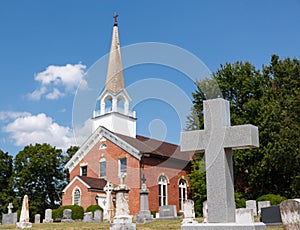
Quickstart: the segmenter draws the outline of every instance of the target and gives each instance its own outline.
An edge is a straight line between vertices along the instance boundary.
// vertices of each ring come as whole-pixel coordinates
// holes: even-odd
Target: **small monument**
[[[258,201],[258,215],[261,216],[261,209],[264,208],[272,206],[271,205],[270,201]]]
[[[8,213],[6,214],[2,214],[2,225],[12,224],[16,224],[17,222],[17,215],[16,211],[15,213],[12,212],[13,206],[12,202],[11,204],[10,202],[7,208],[8,208]]]
[[[252,209],[253,211],[253,215],[256,216],[257,216],[257,207],[256,200],[247,200],[246,203],[246,208]]]
[[[185,200],[183,204],[184,220],[183,218],[182,224],[195,224],[199,223],[195,220],[194,203],[192,200]]]
[[[70,222],[74,222],[74,220],[72,218],[72,210],[70,209],[64,209],[63,212],[63,217],[61,221],[62,222],[68,222],[66,223]]]
[[[203,206],[202,210],[203,214],[203,223],[207,223],[208,221],[208,211],[207,200],[203,202]]]
[[[23,199],[22,205],[20,218],[19,222],[16,223],[16,227],[22,229],[26,228],[30,228],[32,227],[32,223],[29,222],[29,210],[28,197],[26,194]]]
[[[111,182],[107,182],[107,183],[104,188],[104,190],[106,193],[106,198],[105,207],[103,211],[103,217],[104,221],[109,222],[111,222],[114,216],[114,208],[112,198],[112,192],[114,189],[113,184]]]
[[[52,223],[53,222],[52,215],[52,209],[46,209],[45,212],[45,219],[43,219],[43,223]]]
[[[141,224],[143,224],[149,222],[154,221],[154,220],[149,209],[148,197],[149,191],[145,183],[146,179],[143,174],[143,176],[141,179],[142,185],[141,183],[140,196],[140,211],[138,215],[136,217],[136,223]]]
[[[300,228],[300,199],[289,199],[282,202],[281,202],[280,206],[280,210],[282,221],[282,225],[283,223],[284,230],[299,230]]]
[[[236,223],[242,224],[249,223],[254,223],[254,220],[253,209],[243,208],[238,208],[240,209],[236,209]]]
[[[198,130],[183,132],[181,135],[181,151],[205,151],[206,174],[208,211],[208,223],[204,224],[182,225],[182,229],[210,229],[221,230],[229,229],[233,230],[237,229],[250,230],[265,230],[266,226],[262,223],[250,223],[240,224],[236,223],[235,216],[234,182],[233,177],[233,169],[232,150],[237,149],[246,149],[259,146],[258,133],[258,128],[252,125],[247,125],[231,126],[230,121],[230,109],[229,102],[221,98],[207,100],[203,102],[204,112],[204,130]]]
[[[94,222],[95,222],[99,223],[103,221],[103,214],[102,210],[95,210],[94,213]]]
[[[35,220],[34,223],[36,224],[40,224],[40,220],[41,216],[40,214],[36,214],[35,216]]]
[[[93,220],[93,212],[86,212],[85,214],[84,212],[83,222],[92,222]]]
[[[136,224],[132,223],[132,216],[129,215],[130,211],[129,212],[128,197],[128,193],[130,189],[128,186],[124,184],[124,180],[125,176],[123,173],[120,178],[120,183],[114,190],[116,193],[116,214],[114,218],[113,217],[113,222],[110,226],[110,230],[121,230],[125,229],[128,230],[135,230],[136,228]]]

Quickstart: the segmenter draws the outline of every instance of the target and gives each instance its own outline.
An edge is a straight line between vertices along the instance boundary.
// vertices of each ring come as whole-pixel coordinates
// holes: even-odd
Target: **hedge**
[[[71,209],[72,211],[72,219],[75,220],[79,219],[83,219],[84,211],[83,207],[76,205],[68,205],[66,206],[62,206],[57,209],[54,209],[52,212],[52,218],[54,219],[58,218],[62,218],[63,217],[63,213],[64,209]]]
[[[90,205],[86,210],[86,212],[93,212],[94,214],[94,211],[99,210],[103,211],[103,209],[98,205]]]
[[[257,201],[270,201],[271,205],[275,205],[279,204],[283,201],[287,199],[288,198],[279,195],[271,194],[265,194],[267,195],[263,195],[258,198],[257,197]]]

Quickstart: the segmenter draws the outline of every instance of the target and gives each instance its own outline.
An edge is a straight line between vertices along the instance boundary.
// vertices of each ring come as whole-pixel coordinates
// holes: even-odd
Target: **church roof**
[[[88,189],[95,190],[103,190],[103,189],[107,182],[105,179],[99,178],[93,178],[85,176],[75,176],[69,184],[64,188],[63,192],[66,192],[69,187],[76,181],[78,181],[82,184]]]

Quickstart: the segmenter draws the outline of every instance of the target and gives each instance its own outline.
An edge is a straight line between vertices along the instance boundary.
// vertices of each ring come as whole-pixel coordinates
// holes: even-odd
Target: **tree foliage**
[[[213,79],[206,79],[200,82],[197,82],[198,90],[193,93],[194,101],[193,113],[188,118],[188,129],[192,129],[196,127],[203,128],[203,102],[211,92],[216,91],[215,81],[223,95],[223,98],[230,101],[231,113],[231,125],[252,124],[258,126],[259,130],[260,147],[257,149],[234,151],[234,165],[235,187],[236,191],[242,194],[247,198],[254,199],[264,194],[272,193],[287,197],[300,197],[300,152],[299,148],[300,138],[300,62],[297,58],[292,59],[288,58],[280,60],[278,56],[272,55],[269,66],[263,66],[261,70],[256,69],[253,65],[248,62],[236,62],[232,64],[227,63],[214,73]],[[197,177],[197,172],[193,171],[190,178]],[[209,91],[207,86],[210,82],[214,83]],[[196,188],[197,192],[194,191],[194,195],[201,190]]]
[[[61,191],[66,184],[65,181],[65,175],[63,171],[63,159],[62,150],[52,147],[48,144],[36,144],[27,146],[17,154],[14,163],[14,186],[17,192],[17,196],[21,202],[24,195],[28,195],[30,203],[30,211],[32,216],[37,213],[43,214],[46,208],[55,208],[60,204],[61,196]]]

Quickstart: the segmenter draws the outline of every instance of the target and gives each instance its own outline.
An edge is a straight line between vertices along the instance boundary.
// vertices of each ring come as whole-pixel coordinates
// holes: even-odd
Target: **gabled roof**
[[[167,158],[172,158],[185,161],[190,161],[192,158],[194,152],[180,152],[180,146],[166,142],[157,140],[152,138],[148,138],[143,136],[137,135],[136,138],[131,137],[116,133],[110,131],[104,127],[100,126],[87,140],[80,148],[65,166],[71,172],[76,166],[85,156],[91,149],[100,139],[100,138],[104,137],[124,150],[137,159],[140,160],[144,153],[154,157],[157,156]]]
[[[94,178],[83,176],[75,176],[69,184],[64,188],[63,192],[65,192],[75,181],[79,181],[89,189],[103,190],[103,189],[107,182],[105,179],[99,178]]]

